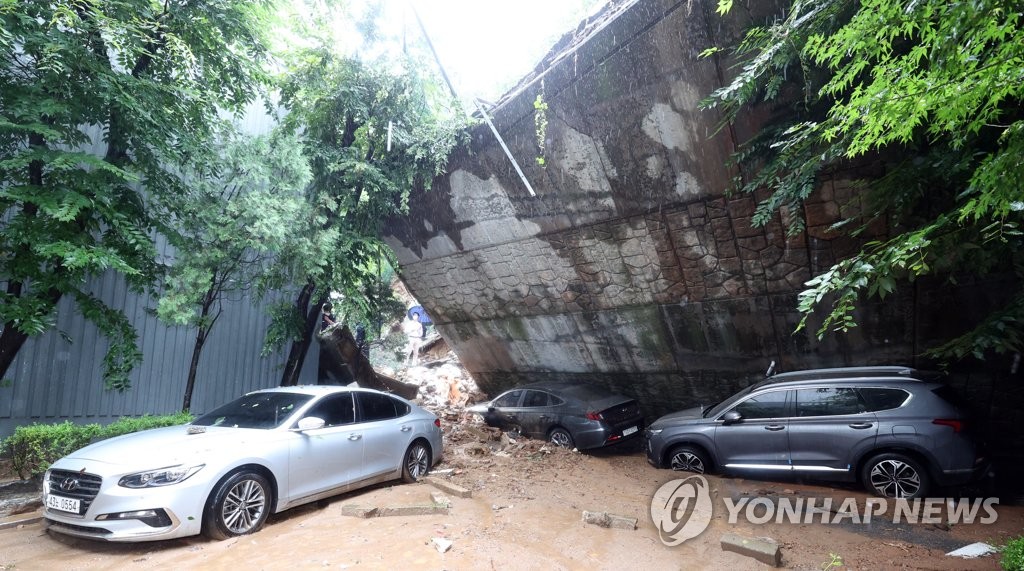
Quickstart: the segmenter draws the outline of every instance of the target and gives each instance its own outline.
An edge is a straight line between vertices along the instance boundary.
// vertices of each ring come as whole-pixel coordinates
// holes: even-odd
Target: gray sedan
[[[644,428],[644,419],[635,400],[609,391],[601,387],[582,383],[560,382],[540,382],[507,391],[491,401],[472,406],[467,410],[481,415],[487,424],[526,436],[546,440],[563,447],[583,449],[594,448],[616,444],[639,436]]]

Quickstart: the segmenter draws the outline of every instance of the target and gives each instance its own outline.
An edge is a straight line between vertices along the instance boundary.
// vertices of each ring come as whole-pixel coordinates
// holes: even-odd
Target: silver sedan
[[[270,514],[375,483],[397,479],[414,483],[442,458],[442,436],[439,418],[416,405],[393,395],[365,389],[316,386],[256,390],[185,425],[149,430],[94,443],[55,462],[44,476],[45,525],[51,532],[112,541],[142,541],[202,534],[218,540],[259,531]]]

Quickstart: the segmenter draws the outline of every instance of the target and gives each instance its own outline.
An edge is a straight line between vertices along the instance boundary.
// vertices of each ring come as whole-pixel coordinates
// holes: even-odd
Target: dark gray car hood
[[[686,423],[695,420],[702,419],[703,407],[699,406],[697,407],[689,408],[666,415],[659,418],[651,425],[651,428],[661,428],[667,426]]]

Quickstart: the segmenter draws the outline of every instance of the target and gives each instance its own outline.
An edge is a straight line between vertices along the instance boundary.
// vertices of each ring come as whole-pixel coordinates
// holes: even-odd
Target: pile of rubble
[[[486,399],[487,395],[480,390],[473,379],[461,365],[458,359],[438,335],[425,343],[417,364],[399,371],[394,376],[402,382],[420,387],[416,399],[420,405],[434,413],[444,420],[453,420],[458,418],[466,406]]]
[[[467,406],[486,400],[488,396],[480,390],[472,378],[444,343],[443,339],[439,341],[427,339],[418,364],[398,372],[395,377],[403,382],[420,387],[415,401],[439,417],[442,422],[446,451],[446,464],[459,466],[488,457],[509,457],[537,459],[549,455],[572,455],[573,451],[563,449],[541,440],[530,439],[486,425],[480,416],[466,411]]]

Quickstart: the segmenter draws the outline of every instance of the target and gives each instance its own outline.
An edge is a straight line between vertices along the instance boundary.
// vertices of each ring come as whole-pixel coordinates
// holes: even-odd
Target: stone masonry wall
[[[732,62],[697,56],[709,46],[729,44],[749,20],[778,13],[772,2],[756,3],[761,13],[723,20],[714,14],[714,0],[636,0],[578,48],[561,54],[532,82],[489,113],[537,194],[532,197],[486,125],[473,129],[470,143],[451,158],[447,175],[435,179],[432,189],[412,195],[409,216],[391,221],[386,238],[399,257],[402,278],[481,387],[490,394],[519,383],[555,377],[601,383],[638,398],[650,416],[716,400],[759,377],[772,359],[783,369],[884,363],[915,364],[921,343],[955,318],[961,304],[942,302],[943,320],[924,304],[920,285],[865,305],[857,315],[861,325],[848,334],[815,340],[816,323],[797,334],[796,296],[806,281],[858,247],[859,242],[828,228],[859,207],[858,195],[847,180],[827,181],[805,206],[806,232],[788,238],[781,219],[754,228],[755,197],[726,194],[734,173],[729,160],[737,144],[755,131],[762,117],[753,114],[722,130],[718,112],[700,109],[700,100],[722,84]],[[539,144],[533,104],[539,95],[549,106],[543,149]],[[978,291],[946,292],[955,299],[978,299]],[[857,241],[884,236],[884,224]]]

